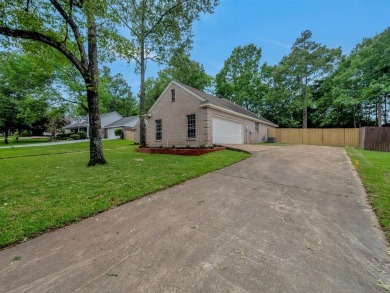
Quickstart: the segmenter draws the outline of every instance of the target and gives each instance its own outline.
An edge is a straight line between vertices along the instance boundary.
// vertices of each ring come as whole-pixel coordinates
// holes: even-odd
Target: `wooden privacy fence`
[[[307,129],[285,128],[269,128],[267,133],[268,137],[275,137],[277,143],[302,144],[316,145],[331,146],[349,146],[358,147],[360,144],[359,133],[359,129],[355,128],[327,128],[321,129],[317,128]]]
[[[388,127],[362,127],[364,128],[360,128],[360,147],[365,149],[367,150],[386,151],[390,151],[390,128]]]

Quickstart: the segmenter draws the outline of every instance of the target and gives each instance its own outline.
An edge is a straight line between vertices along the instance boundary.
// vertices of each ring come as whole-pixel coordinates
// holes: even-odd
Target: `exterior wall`
[[[137,145],[138,144],[140,143],[140,139],[139,122],[134,129],[134,141]]]
[[[167,90],[163,94],[160,99],[151,112],[151,117],[148,117],[146,122],[147,136],[146,142],[149,147],[157,147],[161,146],[168,147],[175,145],[176,146],[196,146],[209,144],[211,136],[208,131],[207,114],[207,109],[201,108],[199,106],[200,100],[175,84],[171,84]],[[187,115],[190,115],[195,113],[196,125],[196,139],[187,139]],[[159,120],[160,118],[162,122],[162,141],[156,141],[156,127],[155,120]],[[175,88],[175,102],[171,102],[171,90]]]
[[[208,134],[208,144],[212,144],[212,117],[215,116],[221,118],[229,119],[234,121],[239,122],[243,125],[242,130],[243,143],[246,144],[264,142],[267,137],[267,130],[274,127],[264,124],[260,122],[259,125],[259,132],[255,132],[255,121],[250,120],[242,117],[240,117],[227,113],[214,109],[208,109],[207,114],[207,129],[209,129]]]
[[[133,130],[124,130],[124,139],[134,141],[135,139],[135,131]]]

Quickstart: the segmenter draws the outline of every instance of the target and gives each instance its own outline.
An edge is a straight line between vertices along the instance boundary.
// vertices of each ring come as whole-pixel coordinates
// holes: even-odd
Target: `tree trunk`
[[[146,144],[146,135],[145,114],[145,48],[144,41],[141,42],[141,43],[140,70],[141,77],[140,94],[140,146],[145,148]]]
[[[7,126],[5,126],[5,135],[4,142],[5,144],[9,144],[8,137],[9,130]]]
[[[382,126],[382,100],[380,97],[377,103],[377,126],[380,127]]]
[[[387,92],[384,96],[384,107],[385,105],[384,112],[384,123],[387,127]]]
[[[99,106],[99,99],[98,92],[92,89],[87,89],[87,96],[89,111],[90,138],[90,158],[88,166],[92,166],[98,164],[105,164],[106,162],[103,155],[103,149],[101,133],[101,126]]]
[[[89,60],[87,76],[85,80],[86,83],[89,118],[90,132],[90,158],[88,166],[92,166],[98,164],[105,164],[106,162],[103,155],[103,149],[101,133],[101,125],[99,105],[98,80],[99,76],[98,68],[97,45],[96,28],[96,24],[93,12],[90,7],[87,13],[88,35],[88,54]]]
[[[303,83],[301,79],[300,78],[301,88],[302,86],[301,92],[302,90],[301,94],[303,103],[303,109],[302,113],[303,117],[302,128],[308,128],[307,115],[308,115],[307,106],[307,98],[306,85],[304,84]]]

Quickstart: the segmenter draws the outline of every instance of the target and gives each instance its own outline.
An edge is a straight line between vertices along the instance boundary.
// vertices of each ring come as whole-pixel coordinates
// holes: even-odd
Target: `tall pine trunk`
[[[145,114],[145,45],[143,40],[141,43],[141,47],[140,72],[141,76],[140,93],[140,146],[145,148],[146,144],[146,135]]]
[[[302,114],[302,128],[307,128],[307,98],[306,85],[303,80],[303,77],[300,77],[299,75],[298,79],[299,85],[301,89],[301,97],[303,105]]]
[[[303,115],[303,121],[302,128],[308,128],[308,114],[307,101],[307,97],[306,90],[304,87],[302,94],[302,99],[304,104],[302,113]]]
[[[388,126],[387,123],[387,93],[385,93],[384,98],[384,123],[387,127]]]
[[[383,99],[379,98],[377,104],[377,126],[380,127],[382,126],[382,100]]]

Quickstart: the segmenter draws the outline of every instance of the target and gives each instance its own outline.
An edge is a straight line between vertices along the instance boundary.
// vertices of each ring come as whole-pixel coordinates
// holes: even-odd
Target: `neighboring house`
[[[130,117],[122,117],[119,113],[115,112],[109,112],[111,113],[101,114],[101,128],[102,138],[118,138],[114,134],[114,129],[121,128],[125,130],[132,127],[130,122],[134,120],[134,116]],[[82,116],[78,117],[70,117],[71,124],[64,126],[63,128],[67,133],[72,132],[76,132],[83,131],[87,132],[88,137],[89,135],[89,121],[88,116]],[[138,122],[135,120],[134,124]]]
[[[88,133],[87,134],[89,133],[89,117],[87,116],[77,116],[75,117],[69,117],[70,123],[62,128],[65,132],[66,133],[74,132],[76,133],[80,131],[84,131]]]
[[[140,117],[136,116],[132,116],[128,117],[124,117],[106,126],[105,127],[105,137],[109,139],[118,138],[120,137],[115,135],[115,130],[118,129],[122,129],[125,135],[125,138],[130,139],[134,139],[134,135],[132,135],[133,137],[130,136],[130,132],[134,133],[134,128],[138,122]]]
[[[146,138],[147,145],[152,147],[165,146],[196,146],[218,144],[245,144],[266,141],[267,129],[279,126],[225,99],[216,97],[175,81],[172,81],[153,105],[146,116]],[[136,136],[139,138],[139,131],[138,127]]]

